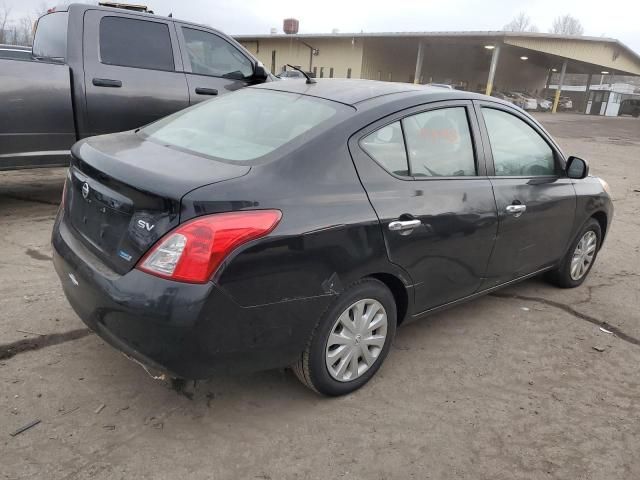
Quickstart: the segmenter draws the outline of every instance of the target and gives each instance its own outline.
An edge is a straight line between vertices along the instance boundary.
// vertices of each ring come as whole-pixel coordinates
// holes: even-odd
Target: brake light
[[[155,246],[139,261],[137,268],[150,274],[177,281],[193,283],[204,283],[210,280],[214,273],[231,252],[241,245],[264,236],[271,232],[278,224],[282,216],[280,210],[254,210],[214,214],[196,218],[181,225],[158,241]]]

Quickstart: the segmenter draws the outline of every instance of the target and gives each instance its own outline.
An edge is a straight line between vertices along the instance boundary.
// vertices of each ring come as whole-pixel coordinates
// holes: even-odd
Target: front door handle
[[[103,87],[119,88],[122,86],[122,82],[119,80],[108,79],[100,78],[93,78],[92,82],[94,86]]]
[[[389,230],[394,231],[407,231],[412,230],[416,228],[421,225],[421,221],[418,219],[414,219],[412,220],[401,221],[399,220],[390,222],[388,226]]]
[[[213,88],[211,88],[197,87],[195,90],[196,94],[203,95],[211,95],[213,96],[218,95],[218,90]]]
[[[506,210],[507,214],[512,215],[516,218],[520,217],[526,210],[526,205],[523,205],[520,204],[516,205],[507,205]]]

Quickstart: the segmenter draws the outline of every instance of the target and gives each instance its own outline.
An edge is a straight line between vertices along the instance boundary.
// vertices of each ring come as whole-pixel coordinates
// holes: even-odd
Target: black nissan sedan
[[[323,395],[342,395],[363,386],[377,371],[388,353],[398,325],[540,273],[561,287],[578,287],[590,272],[614,215],[607,182],[589,175],[585,160],[565,156],[539,123],[519,108],[495,98],[448,89],[361,80],[320,79],[312,84],[297,80],[255,86],[188,108],[137,130],[85,139],[74,145],[62,203],[53,231],[54,264],[69,302],[84,322],[107,342],[143,364],[175,378],[202,379],[220,371],[247,371],[291,366],[302,382]]]

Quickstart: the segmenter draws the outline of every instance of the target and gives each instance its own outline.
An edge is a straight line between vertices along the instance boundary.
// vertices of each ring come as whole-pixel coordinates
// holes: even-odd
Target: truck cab
[[[263,66],[240,44],[222,32],[200,25],[129,9],[73,4],[64,9],[51,12],[38,19],[31,58],[10,60],[0,58],[0,97],[10,113],[0,120],[0,133],[6,140],[0,146],[0,170],[29,167],[67,165],[70,146],[81,138],[137,128],[188,106],[247,86],[274,79]]]

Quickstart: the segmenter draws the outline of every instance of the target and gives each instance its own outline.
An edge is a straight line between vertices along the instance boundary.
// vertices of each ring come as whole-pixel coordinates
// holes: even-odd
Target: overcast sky
[[[205,0],[130,0],[130,3],[144,3],[158,14],[168,15],[171,11],[176,18],[207,24],[231,34],[267,34],[272,26],[282,29],[282,20],[288,16],[300,19],[300,33],[327,33],[336,28],[342,33],[353,32],[494,30],[499,30],[520,11],[526,12],[541,32],[547,32],[555,16],[568,13],[578,18],[582,23],[587,36],[606,36],[618,39],[640,53],[640,0],[618,0],[612,3],[590,0],[542,0],[526,1],[494,0],[392,0],[237,0],[233,1]],[[57,0],[0,0],[0,4],[10,8],[13,17],[30,14],[43,7],[55,5]]]

